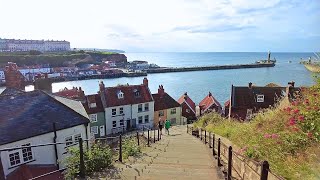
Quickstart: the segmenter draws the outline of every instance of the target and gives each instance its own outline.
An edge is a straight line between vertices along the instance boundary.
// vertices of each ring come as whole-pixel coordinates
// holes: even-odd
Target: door
[[[132,119],[132,127],[135,128],[136,128],[136,118]]]
[[[130,120],[131,122],[130,118],[128,121],[127,119],[127,129],[128,131],[131,127],[131,125]]]
[[[100,127],[100,137],[106,136],[105,135],[105,126],[103,125],[101,126]]]

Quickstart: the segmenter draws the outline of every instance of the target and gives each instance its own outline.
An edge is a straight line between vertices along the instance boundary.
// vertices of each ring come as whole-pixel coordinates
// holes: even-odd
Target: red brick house
[[[222,114],[222,107],[219,102],[215,99],[211,92],[209,92],[209,94],[199,103],[200,111],[200,115],[214,111],[220,114]]]
[[[69,89],[65,87],[65,88],[61,90],[58,92],[54,93],[54,95],[55,95],[68,98],[70,99],[82,101],[86,99],[85,94],[81,87],[77,88],[78,87],[74,87],[71,89]]]
[[[4,70],[6,85],[6,87],[11,88],[15,88],[23,90],[25,89],[25,79],[21,72],[18,69],[18,65],[17,67],[16,63],[8,62]]]
[[[275,105],[281,98],[285,97],[289,97],[290,100],[294,99],[295,95],[294,94],[300,91],[299,88],[294,88],[294,82],[289,82],[287,87],[281,87],[275,86],[269,87],[265,86],[263,87],[253,86],[251,82],[247,87],[239,86],[232,86],[231,91],[231,95],[230,99],[225,104],[225,116],[235,118],[241,120],[248,120],[252,118],[252,115],[262,109],[268,108]]]
[[[182,109],[182,116],[186,118],[187,118],[188,121],[192,120],[196,120],[196,106],[192,99],[188,96],[187,92],[186,92],[178,99],[178,103],[181,105]]]

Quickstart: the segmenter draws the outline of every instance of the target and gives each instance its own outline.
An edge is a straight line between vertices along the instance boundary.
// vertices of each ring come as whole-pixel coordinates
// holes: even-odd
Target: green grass
[[[289,179],[320,179],[320,148],[319,144],[320,140],[320,97],[320,83],[311,88],[303,90],[303,97],[299,98],[295,103],[291,104],[285,99],[275,107],[256,114],[254,118],[249,122],[241,123],[236,120],[232,119],[231,120],[223,118],[216,114],[207,114],[194,124],[194,126],[206,128],[208,132],[213,132],[227,138],[231,141],[238,147],[237,151],[248,157],[258,161],[267,160],[270,164],[270,168],[277,174]]]

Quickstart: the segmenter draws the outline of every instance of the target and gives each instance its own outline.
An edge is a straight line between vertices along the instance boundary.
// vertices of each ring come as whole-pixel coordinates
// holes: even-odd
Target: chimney
[[[79,87],[78,91],[78,95],[80,100],[83,101],[85,100],[85,94],[81,87]]]
[[[210,91],[208,95],[210,98],[212,95]]]
[[[106,108],[107,104],[106,105],[106,100],[107,96],[106,98],[105,86],[103,82],[104,81],[100,81],[99,86],[99,92],[98,92],[101,98],[102,103],[104,108]]]
[[[143,85],[148,87],[148,79],[145,77],[143,80]]]
[[[250,90],[252,87],[252,82],[249,82],[248,86]]]
[[[184,94],[184,98],[186,101],[188,94],[187,96],[187,92],[185,92]]]
[[[288,82],[288,86],[294,87],[295,83],[294,81],[290,81],[292,82]]]
[[[291,100],[292,99],[294,94],[293,95],[293,90],[292,89],[294,88],[295,82],[293,81],[289,82],[288,81],[288,86],[286,88],[286,94],[289,99],[290,102]]]
[[[25,78],[18,69],[16,63],[8,62],[8,63],[5,68],[4,73],[5,75],[6,87],[15,88],[25,90]]]
[[[100,92],[104,92],[105,88],[105,86],[102,80],[101,82],[100,80],[99,87]]]
[[[158,92],[158,94],[161,96],[159,97],[163,97],[165,93],[163,86],[164,85],[159,85]]]

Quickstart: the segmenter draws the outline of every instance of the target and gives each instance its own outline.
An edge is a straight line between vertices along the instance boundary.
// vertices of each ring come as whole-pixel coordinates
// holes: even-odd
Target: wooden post
[[[187,126],[187,135],[188,133],[188,124]]]
[[[218,158],[217,156],[218,167],[221,166],[220,159],[220,152],[221,144],[221,140],[219,137],[218,142]]]
[[[213,134],[212,143],[213,156],[215,156],[216,155],[215,150],[215,134]]]
[[[207,135],[206,137],[207,134],[205,129],[205,138],[204,143],[206,144],[207,143],[206,138],[207,140]]]
[[[154,144],[156,142],[155,133],[156,132],[154,128]]]
[[[138,147],[140,145],[139,138],[139,132],[137,130],[137,139]]]
[[[119,161],[122,162],[122,136],[120,133],[119,140]]]
[[[202,142],[202,129],[200,127],[200,138]]]
[[[263,161],[261,169],[261,175],[260,180],[267,180],[268,179],[269,165],[268,161]]]
[[[160,130],[158,128],[158,138],[157,138],[159,142],[160,136]]]
[[[81,138],[79,138],[79,144],[80,158],[79,173],[80,178],[85,178],[85,168],[84,159],[83,144],[83,139]]]
[[[208,144],[209,142],[209,148],[212,148],[211,141],[212,143],[211,138],[211,132],[209,132],[209,139]]]
[[[149,129],[148,132],[148,139],[147,137],[148,141],[147,145],[150,146],[150,140]]]
[[[232,146],[229,146],[228,157],[228,167],[227,180],[231,180],[232,178]]]

